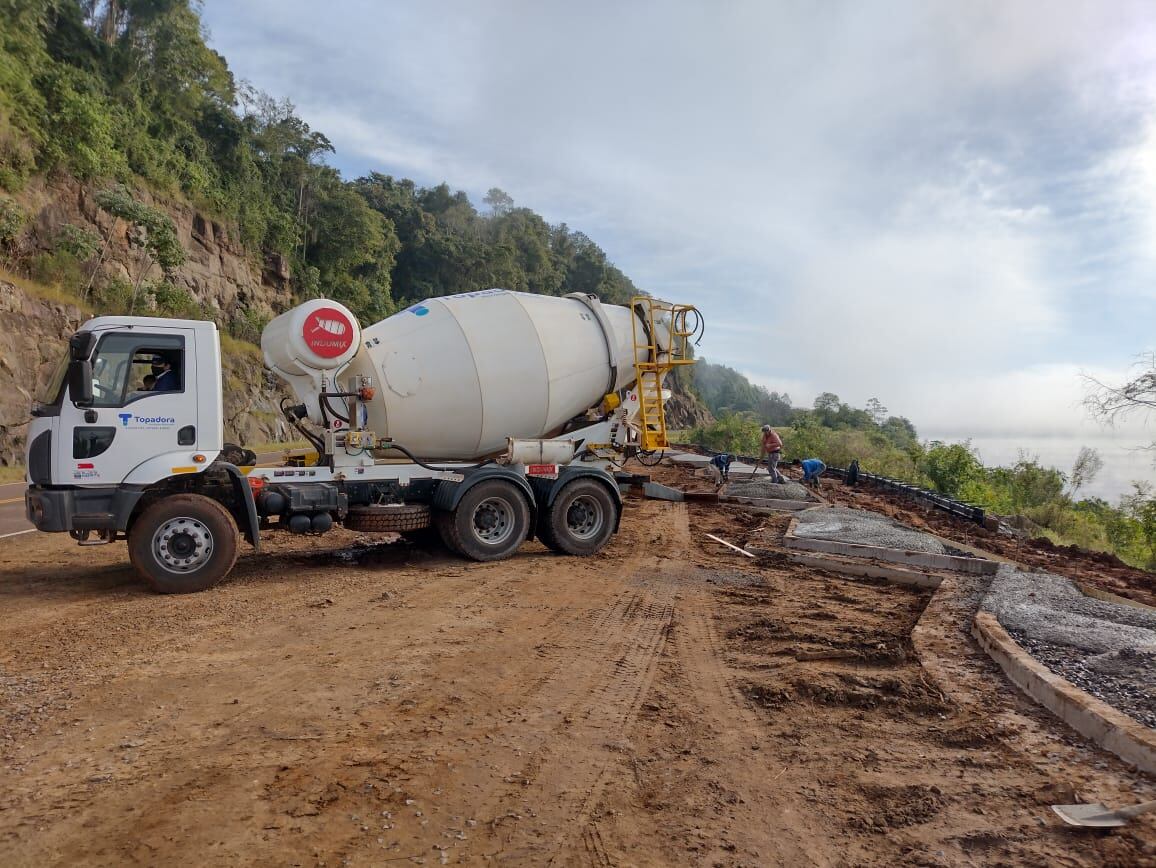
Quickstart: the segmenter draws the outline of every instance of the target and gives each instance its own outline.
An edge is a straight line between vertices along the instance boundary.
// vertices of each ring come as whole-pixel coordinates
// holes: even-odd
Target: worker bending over
[[[716,477],[716,484],[721,485],[729,482],[729,472],[730,466],[734,457],[725,452],[714,456],[710,461],[710,465]]]
[[[820,459],[814,458],[801,460],[797,459],[792,463],[802,468],[804,472],[803,480],[803,484],[812,486],[817,490],[821,490],[821,486],[819,478],[826,469],[826,465]]]

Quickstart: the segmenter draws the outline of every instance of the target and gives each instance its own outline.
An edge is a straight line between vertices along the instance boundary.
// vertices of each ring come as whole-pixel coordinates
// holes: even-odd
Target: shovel
[[[1066,823],[1073,826],[1096,828],[1114,828],[1126,825],[1129,820],[1141,814],[1156,810],[1156,799],[1113,811],[1103,804],[1095,803],[1091,804],[1053,805],[1052,810]]]

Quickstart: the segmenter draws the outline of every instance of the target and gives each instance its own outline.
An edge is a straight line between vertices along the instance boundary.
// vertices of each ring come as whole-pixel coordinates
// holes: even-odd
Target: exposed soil
[[[1083,835],[1061,826],[1046,805],[1079,798],[1119,805],[1156,797],[1156,785],[1088,744],[1025,700],[950,626],[937,627],[955,674],[946,686],[917,660],[910,638],[930,593],[840,577],[790,563],[773,549],[790,518],[749,514],[729,507],[631,500],[616,541],[593,559],[556,558],[534,542],[507,563],[472,564],[401,543],[386,545],[339,530],[319,541],[286,537],[242,558],[230,580],[210,592],[184,597],[153,596],[131,575],[122,546],[78,549],[65,538],[33,535],[0,542],[0,860],[6,865],[76,864],[339,865],[482,863],[581,865],[1156,865],[1156,821],[1149,815],[1110,835]],[[750,560],[704,537],[705,531],[769,553]]]

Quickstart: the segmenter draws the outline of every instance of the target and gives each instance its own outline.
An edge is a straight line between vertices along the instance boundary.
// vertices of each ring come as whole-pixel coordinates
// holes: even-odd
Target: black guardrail
[[[985,524],[986,513],[983,507],[966,503],[937,492],[895,479],[859,470],[857,474],[857,483],[866,483],[934,507],[981,525]],[[837,477],[845,481],[849,471],[845,468],[827,467],[825,474]],[[734,459],[758,466],[760,460],[755,456],[734,455]],[[686,444],[691,448],[712,456],[719,453],[714,450],[695,444]]]

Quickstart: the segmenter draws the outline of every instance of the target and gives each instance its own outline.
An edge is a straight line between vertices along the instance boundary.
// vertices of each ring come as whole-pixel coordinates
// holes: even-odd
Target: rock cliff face
[[[183,288],[221,324],[247,314],[250,319],[267,319],[292,305],[289,269],[277,256],[258,263],[225,228],[186,203],[161,201],[143,190],[133,190],[135,198],[164,211],[172,218],[187,260],[174,274],[174,282]],[[54,300],[0,279],[0,465],[22,463],[30,404],[39,387],[49,378],[71,335],[88,314],[64,293]],[[96,271],[96,285],[116,278],[132,284],[142,275],[147,281],[161,277],[159,266],[149,266],[133,227],[103,211],[95,200],[97,190],[70,177],[36,178],[14,198],[29,220],[13,253],[15,259],[29,262],[39,254],[51,253],[63,227],[71,225],[106,238],[104,249],[84,265],[85,275]],[[274,441],[289,436],[277,405],[283,393],[266,385],[259,351],[255,347],[226,339],[224,345],[226,439],[242,443]]]
[[[674,393],[665,405],[665,412],[668,429],[683,431],[712,423],[713,418],[707,408],[698,401],[693,395]]]
[[[67,340],[86,316],[76,305],[35,296],[8,281],[0,280],[0,466],[22,464],[31,404],[38,391],[48,380],[67,347]],[[295,439],[279,412],[278,402],[285,393],[266,384],[259,350],[252,345],[226,340],[223,347],[223,365],[225,424],[226,440],[239,443],[255,443]]]
[[[246,252],[226,228],[185,203],[160,201],[145,190],[133,190],[134,198],[165,211],[173,220],[187,260],[174,274],[176,285],[186,288],[196,301],[207,306],[216,320],[226,323],[243,310],[266,318],[287,308],[291,303],[290,276],[287,264],[277,255],[262,263]],[[26,258],[42,252],[50,252],[63,226],[74,225],[108,239],[106,251],[85,266],[94,266],[99,258],[98,281],[117,277],[133,284],[149,262],[135,239],[133,227],[98,208],[95,196],[97,190],[67,176],[50,180],[37,179],[14,198],[31,220],[21,240],[18,254]],[[145,279],[161,278],[161,269],[154,265],[145,271]]]

